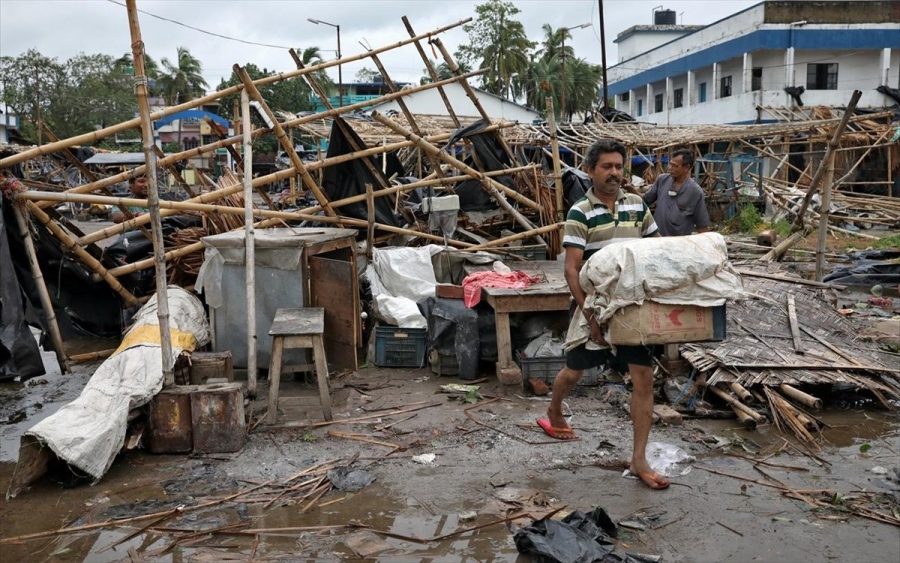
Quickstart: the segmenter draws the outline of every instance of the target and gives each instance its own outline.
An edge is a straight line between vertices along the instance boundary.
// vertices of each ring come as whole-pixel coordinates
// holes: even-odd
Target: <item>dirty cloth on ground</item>
[[[545,519],[537,520],[528,526],[520,529],[514,534],[514,542],[519,553],[531,556],[536,561],[567,563],[606,563],[621,562],[636,563],[635,559],[628,556],[614,553],[614,539],[617,535],[616,526],[603,508],[597,507],[588,514],[576,510],[561,520]]]
[[[150,401],[162,389],[163,373],[158,331],[147,331],[143,326],[158,326],[156,294],[134,316],[134,324],[125,336],[130,345],[102,363],[92,377],[79,397],[30,429],[22,436],[33,436],[46,445],[62,460],[92,476],[98,482],[109,468],[124,442],[129,411]],[[193,342],[188,343],[186,338],[175,339],[172,346],[173,360],[185,350],[190,351],[209,342],[210,332],[203,305],[195,296],[178,287],[170,286],[167,291],[169,311],[169,324],[172,332],[187,333],[193,336]],[[128,340],[129,334],[142,331],[156,333],[149,341]]]
[[[640,305],[647,300],[665,304],[691,305],[709,307],[721,305],[727,300],[739,300],[745,297],[742,280],[728,260],[725,238],[717,233],[709,232],[683,237],[635,239],[607,246],[595,253],[582,267],[579,278],[582,287],[586,294],[584,309],[592,312],[600,325],[607,322],[618,309],[631,305]],[[590,350],[604,348],[590,341],[590,329],[585,316],[579,311],[573,315],[567,334],[566,351],[585,343]]]
[[[540,276],[531,276],[522,271],[517,270],[507,273],[492,271],[474,272],[462,280],[465,306],[471,308],[478,304],[481,298],[481,288],[486,287],[513,289],[524,289],[541,280]]]

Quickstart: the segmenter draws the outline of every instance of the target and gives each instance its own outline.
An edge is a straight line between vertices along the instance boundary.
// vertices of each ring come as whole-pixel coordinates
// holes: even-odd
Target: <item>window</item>
[[[756,67],[752,69],[751,82],[751,91],[760,91],[762,88],[762,67]]]
[[[195,149],[199,147],[199,140],[195,138],[191,138],[189,139],[184,139],[183,142],[184,150],[188,150]]]
[[[820,64],[807,64],[807,89],[812,90],[836,90],[838,77],[838,63],[822,63]]]
[[[721,78],[720,83],[720,98],[730,97],[732,94],[732,76],[726,76]]]
[[[704,83],[700,83],[699,88],[699,103],[703,103],[707,101],[707,85],[704,81]]]
[[[683,89],[679,88],[674,90],[674,97],[673,104],[675,108],[679,108],[683,107]]]
[[[620,101],[624,102],[628,102],[629,100],[629,98],[630,92],[627,92],[620,94]]]
[[[641,99],[637,100],[637,116],[642,116],[643,114],[643,101],[644,100]]]
[[[655,97],[654,111],[657,112],[662,112],[663,110],[663,106],[664,94],[656,94]]]

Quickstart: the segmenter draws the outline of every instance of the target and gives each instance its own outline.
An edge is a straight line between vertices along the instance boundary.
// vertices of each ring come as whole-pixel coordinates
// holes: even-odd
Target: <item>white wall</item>
[[[481,104],[488,115],[492,118],[498,118],[525,123],[529,123],[542,116],[539,112],[483,92],[479,90],[475,90]],[[437,89],[433,88],[411,94],[402,98],[406,106],[413,114],[432,115],[449,115],[445,105]],[[453,83],[444,86],[444,90],[455,113],[461,117],[481,117],[479,113],[461,85]],[[385,113],[391,110],[401,111],[397,100],[392,100],[379,105],[375,109],[381,113]]]
[[[641,54],[682,36],[687,34],[685,31],[651,31],[637,31],[633,33],[624,40],[617,43],[617,47],[618,61],[621,62]]]

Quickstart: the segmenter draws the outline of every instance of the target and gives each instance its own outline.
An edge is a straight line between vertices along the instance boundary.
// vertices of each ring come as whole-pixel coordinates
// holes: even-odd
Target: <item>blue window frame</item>
[[[642,116],[643,114],[643,101],[644,100],[641,99],[637,100],[637,116]]]
[[[707,84],[704,82],[699,85],[699,103],[703,103],[706,102],[707,98],[707,87],[706,89]]]

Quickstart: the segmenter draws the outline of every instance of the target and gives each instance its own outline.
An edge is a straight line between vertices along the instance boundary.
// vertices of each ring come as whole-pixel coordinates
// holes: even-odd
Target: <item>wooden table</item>
[[[541,276],[544,280],[534,284],[525,289],[482,288],[482,299],[494,308],[498,351],[498,360],[496,364],[496,373],[499,380],[506,384],[517,384],[522,382],[522,374],[513,357],[509,317],[510,313],[569,310],[571,299],[571,294],[564,276],[564,261],[531,261],[508,264],[511,268],[524,271],[528,274]],[[491,265],[467,265],[463,268],[467,275],[472,273],[491,269]]]

